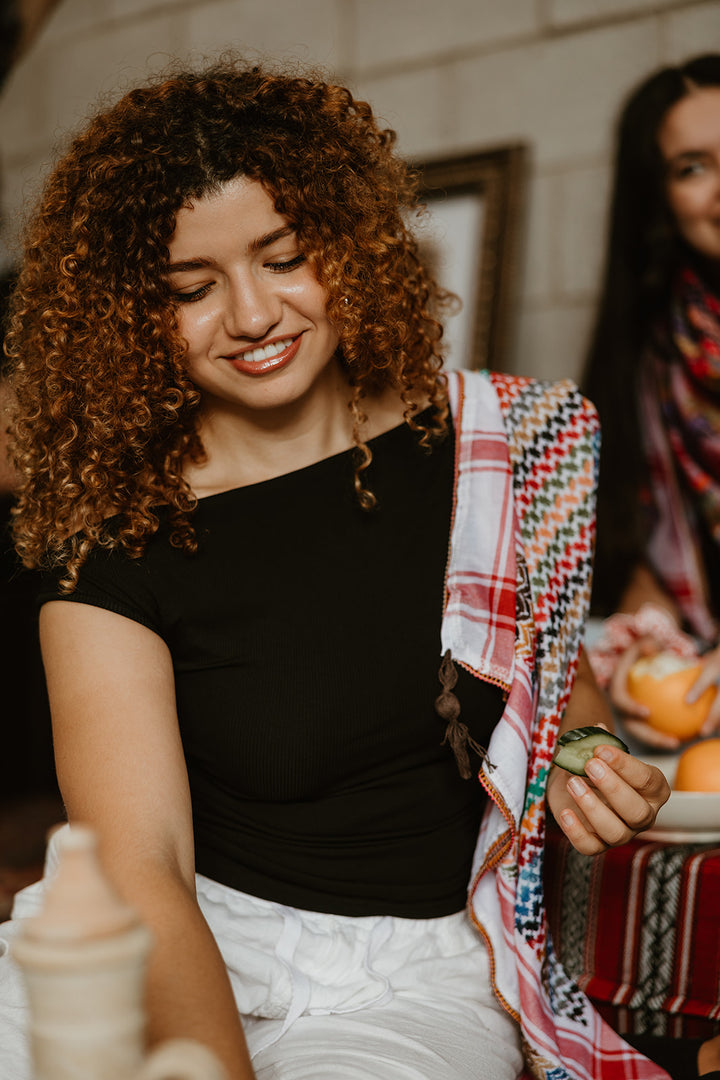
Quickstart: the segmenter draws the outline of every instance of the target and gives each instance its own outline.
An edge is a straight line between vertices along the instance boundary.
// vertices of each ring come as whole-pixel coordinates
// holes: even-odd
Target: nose
[[[228,291],[224,314],[225,329],[232,338],[262,339],[279,323],[282,313],[282,304],[279,296],[272,287],[272,283],[259,281],[250,275],[245,275],[232,282]]]

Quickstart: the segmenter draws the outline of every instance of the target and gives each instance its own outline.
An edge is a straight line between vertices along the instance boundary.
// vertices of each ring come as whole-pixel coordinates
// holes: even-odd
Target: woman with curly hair
[[[314,76],[283,74],[230,62],[200,72],[184,71],[132,92],[91,121],[53,171],[30,227],[8,335],[15,397],[14,456],[20,479],[14,536],[25,565],[42,569],[40,628],[52,709],[58,774],[69,819],[94,825],[107,873],[155,934],[147,987],[150,1041],[180,1033],[212,1046],[232,1077],[514,1080],[527,1059],[536,1075],[613,1077],[658,1073],[605,1027],[546,946],[541,877],[544,799],[575,846],[592,855],[650,825],[668,792],[660,773],[612,746],[599,747],[583,779],[549,767],[557,730],[609,718],[579,648],[589,580],[596,431],[593,411],[574,389],[484,373],[442,374],[441,291],[422,266],[408,222],[417,205],[417,182],[364,102]],[[0,1043],[4,1074],[21,1080],[29,1068],[9,1022]],[[0,1026],[12,1004],[11,967],[0,962]],[[40,882],[19,896],[15,915],[28,913],[45,887]],[[555,507],[542,530],[541,497]]]

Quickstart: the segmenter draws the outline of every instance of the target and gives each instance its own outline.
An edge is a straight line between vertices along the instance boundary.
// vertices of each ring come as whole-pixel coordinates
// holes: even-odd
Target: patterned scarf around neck
[[[705,577],[692,524],[699,519],[720,550],[720,299],[708,290],[694,270],[686,266],[676,278],[668,321],[656,331],[645,359],[641,388],[643,432],[656,520],[649,545],[650,561],[679,604],[694,633],[711,640],[717,631],[707,606]]]

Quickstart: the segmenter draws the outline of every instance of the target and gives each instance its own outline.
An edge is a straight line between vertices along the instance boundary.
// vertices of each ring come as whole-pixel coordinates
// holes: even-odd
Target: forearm
[[[174,1036],[193,1038],[211,1048],[225,1066],[229,1080],[251,1080],[254,1076],[239,1016],[224,963],[214,938],[191,892],[179,878],[160,871],[146,870],[136,875],[134,886],[123,891],[151,932],[153,939],[146,980],[147,1035],[150,1046]]]
[[[583,648],[580,655],[577,674],[567,707],[560,724],[559,735],[578,727],[604,725],[612,732],[614,728],[613,715],[607,699],[598,686]]]
[[[618,611],[627,614],[634,614],[644,603],[651,603],[668,611],[679,625],[681,621],[677,605],[671,596],[661,585],[647,565],[638,563],[620,599],[618,606]]]
[[[114,613],[84,604],[53,602],[43,606],[39,623],[52,713],[57,773],[69,820],[90,824],[98,833],[100,858],[112,884],[150,930],[154,940],[147,977],[148,1032],[151,1043],[170,1037],[193,1037],[209,1046],[226,1066],[229,1080],[251,1080],[253,1073],[225,965],[196,901],[191,798],[175,701],[173,664],[166,642],[147,628]]]

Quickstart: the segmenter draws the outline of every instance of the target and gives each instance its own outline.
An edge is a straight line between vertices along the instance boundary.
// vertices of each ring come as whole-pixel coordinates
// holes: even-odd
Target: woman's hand
[[[546,797],[550,811],[575,848],[585,854],[596,854],[609,847],[621,845],[654,823],[658,810],[668,799],[670,790],[664,775],[656,768],[610,745],[597,746],[593,756],[585,765],[587,778],[572,775],[557,766],[551,766]],[[560,728],[559,734],[584,726],[601,726],[612,732],[613,718],[606,697],[598,687],[585,653],[581,651],[576,678]]]
[[[593,756],[585,765],[587,777],[573,776],[557,766],[551,768],[547,790],[547,801],[554,818],[575,848],[584,854],[594,855],[610,847],[622,845],[653,824],[659,809],[668,799],[670,791],[667,781],[660,770],[611,745],[597,746]]]
[[[656,730],[645,721],[649,710],[630,696],[627,688],[628,672],[637,659],[661,651],[662,646],[651,637],[643,637],[635,642],[625,651],[619,660],[608,689],[612,705],[622,716],[623,727],[629,735],[650,746],[665,750],[678,750],[683,742],[675,736]],[[720,645],[697,659],[703,664],[701,672],[685,699],[692,704],[708,687],[716,686],[720,680]],[[720,730],[720,693],[714,701],[707,719],[700,732],[702,736],[710,735]]]
[[[631,736],[648,745],[661,749],[674,750],[680,746],[680,740],[674,736],[655,730],[646,721],[649,711],[646,706],[636,701],[629,693],[627,684],[630,669],[637,660],[661,651],[662,645],[649,635],[637,640],[627,648],[619,659],[608,688],[609,697],[613,706],[622,716],[623,726]]]

